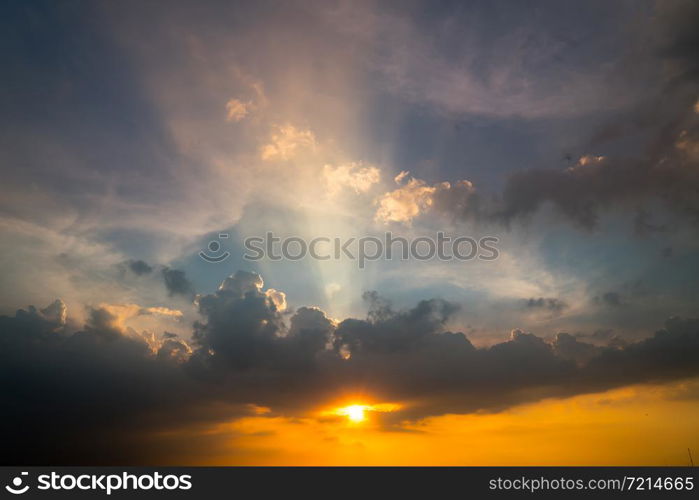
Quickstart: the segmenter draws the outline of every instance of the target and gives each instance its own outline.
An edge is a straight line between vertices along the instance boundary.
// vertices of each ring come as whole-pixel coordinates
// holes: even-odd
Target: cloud
[[[508,180],[503,193],[501,215],[507,221],[532,214],[545,203],[550,203],[559,212],[579,226],[590,229],[596,226],[601,210],[615,206],[632,206],[639,203],[659,201],[674,211],[688,215],[694,223],[699,222],[699,204],[694,194],[699,187],[699,165],[692,157],[676,147],[673,142],[661,140],[654,145],[655,151],[646,151],[645,155],[634,159],[608,158],[586,162],[564,170],[556,169],[531,169],[514,172]],[[691,135],[696,135],[698,128]]]
[[[652,211],[660,205],[695,224],[699,223],[699,116],[696,111],[699,88],[699,71],[694,52],[697,46],[696,28],[688,20],[697,18],[697,6],[688,1],[654,6],[654,16],[635,26],[627,36],[644,38],[643,45],[630,44],[620,57],[625,63],[610,65],[617,68],[598,81],[599,71],[580,74],[577,66],[574,77],[577,96],[564,97],[557,91],[540,94],[529,83],[514,93],[508,83],[527,72],[521,60],[509,68],[496,71],[507,96],[497,100],[498,85],[490,85],[488,93],[481,87],[484,82],[470,74],[468,60],[463,64],[445,66],[435,57],[407,57],[391,67],[403,90],[412,88],[413,97],[441,103],[453,112],[511,114],[530,117],[557,113],[547,100],[553,96],[569,103],[560,112],[567,115],[581,112],[580,103],[600,96],[599,90],[588,94],[594,88],[636,96],[607,103],[606,107],[624,102],[620,109],[606,117],[599,117],[595,130],[577,144],[578,158],[574,164],[559,168],[554,162],[532,166],[515,166],[507,176],[502,191],[492,195],[476,191],[473,185],[441,189],[418,179],[380,198],[377,220],[408,223],[416,217],[429,213],[507,225],[530,217],[546,206],[578,227],[588,230],[595,229],[605,212],[620,209],[637,213],[636,233],[643,235],[666,230],[666,226],[652,223]],[[541,46],[554,47],[540,42],[553,33],[529,33],[518,47],[525,54],[540,53]],[[401,40],[414,28],[407,18],[397,18],[392,24]],[[567,78],[564,62],[546,67],[563,71],[555,77],[538,75],[537,81],[562,83],[559,78]],[[575,54],[576,49],[565,41],[558,49]],[[425,82],[441,74],[441,83],[424,87]],[[425,47],[418,37],[408,43],[423,51]],[[503,62],[499,57],[497,63],[478,60],[486,69]],[[434,70],[412,73],[424,64]],[[396,179],[401,183],[408,175],[402,171]],[[375,20],[386,20],[374,12]],[[492,99],[499,103],[485,106]]]
[[[580,342],[577,337],[563,332],[557,334],[553,345],[556,355],[563,359],[574,361],[579,366],[583,366],[596,356],[602,352],[605,348],[588,343]]]
[[[331,165],[325,165],[323,169],[323,174],[327,183],[330,195],[335,195],[344,188],[349,188],[358,194],[365,193],[380,180],[380,173],[379,169],[373,166],[365,166],[360,162],[354,162],[335,166]]]
[[[102,310],[111,314],[114,318],[113,323],[120,328],[124,327],[126,321],[139,316],[160,316],[178,319],[183,317],[182,311],[161,306],[147,307],[141,306],[137,304],[113,304],[103,303],[99,305],[98,310]]]
[[[226,104],[226,120],[230,122],[236,122],[240,121],[246,117],[249,113],[252,106],[252,102],[244,102],[238,99],[232,98]]]
[[[131,334],[120,328],[114,315],[102,308],[91,309],[85,328],[74,332],[56,318],[48,318],[31,307],[26,310],[20,310],[12,317],[0,316],[0,374],[4,400],[2,440],[8,453],[4,458],[19,463],[84,463],[88,460],[97,463],[114,463],[126,460],[137,460],[131,447],[143,439],[143,428],[154,429],[158,420],[164,423],[170,419],[169,412],[190,412],[193,393],[188,378],[170,353],[175,352],[174,343],[184,344],[182,340],[167,339],[156,355],[144,337]],[[143,448],[144,458],[153,452]]]
[[[165,286],[170,296],[179,295],[187,297],[192,297],[194,294],[194,287],[187,277],[184,271],[175,269],[171,269],[165,266],[162,270],[162,274]]]
[[[582,339],[594,346],[621,348],[628,346],[629,342],[615,333],[610,329],[598,329],[590,333],[577,333],[573,335],[576,339]]]
[[[283,368],[292,364],[301,370],[297,375],[303,379],[303,369],[309,369],[316,353],[323,350],[329,334],[330,323],[323,315],[306,308],[299,309],[291,319],[291,328],[287,330],[281,315],[279,292],[262,291],[263,279],[255,273],[240,271],[226,279],[215,293],[198,297],[199,310],[206,321],[195,323],[193,337],[198,347],[193,358],[195,366],[209,366],[221,373],[260,369],[267,371],[271,381],[276,378],[280,390],[291,381],[285,379],[288,375]],[[300,358],[307,361],[306,366],[301,366]],[[317,341],[310,341],[315,334]],[[299,328],[302,323],[308,328]]]
[[[603,156],[588,155],[584,155],[580,157],[576,166],[570,167],[570,169],[573,169],[586,166],[587,165],[592,165],[602,163],[606,158]]]
[[[273,289],[269,289],[264,292],[267,297],[278,311],[283,311],[287,309],[286,293]]]
[[[159,306],[161,307],[146,307],[140,309],[139,314],[145,315],[148,314],[167,316],[178,318],[182,317],[183,315],[182,311],[165,307]]]
[[[152,267],[142,260],[130,260],[126,262],[126,264],[131,272],[139,276],[151,273],[153,269]]]
[[[634,157],[610,157],[584,154],[573,166],[565,168],[537,168],[516,170],[509,175],[502,192],[486,201],[471,182],[463,180],[452,184],[444,182],[429,186],[425,181],[411,177],[405,185],[378,197],[377,221],[407,223],[424,214],[439,215],[458,220],[508,225],[531,216],[547,205],[578,227],[588,230],[595,228],[603,211],[618,208],[635,209],[634,227],[637,235],[666,231],[666,226],[652,223],[651,207],[660,203],[675,213],[686,217],[694,224],[699,224],[699,202],[695,194],[699,188],[699,156],[694,154],[694,143],[699,144],[699,117],[688,107],[658,132],[650,148]],[[407,176],[402,172],[399,176],[401,181]]]
[[[426,181],[410,176],[409,171],[402,171],[393,179],[401,187],[383,194],[376,201],[378,206],[375,215],[375,220],[385,223],[394,222],[409,224],[413,219],[430,212],[451,217],[459,217],[472,218],[480,213],[480,203],[475,188],[471,182],[466,180],[460,180],[454,183],[442,182],[429,186]]]
[[[423,180],[408,176],[408,172],[403,171],[394,178],[398,184],[404,183],[399,188],[386,193],[377,199],[378,206],[375,216],[376,220],[385,223],[393,222],[410,223],[413,219],[430,210],[440,213],[445,211],[451,213],[457,212],[464,214],[474,209],[476,204],[473,185],[469,181],[461,180],[455,183],[443,182],[430,186]],[[404,184],[405,179],[409,179]]]
[[[5,401],[2,419],[3,438],[15,463],[71,462],[110,447],[102,459],[106,464],[134,460],[127,447],[154,431],[213,422],[245,413],[251,404],[271,409],[276,414],[301,415],[358,387],[380,401],[402,402],[401,410],[381,415],[387,426],[432,415],[494,410],[547,397],[562,397],[632,384],[669,381],[699,375],[699,320],[670,319],[654,336],[624,345],[604,342],[609,336],[600,336],[594,345],[562,332],[552,342],[515,328],[508,340],[488,347],[476,348],[463,333],[450,331],[447,326],[459,308],[441,299],[423,300],[412,309],[398,310],[375,292],[364,295],[370,307],[366,319],[331,320],[320,308],[300,307],[286,320],[279,306],[280,294],[265,289],[260,275],[241,271],[226,279],[215,293],[197,297],[201,319],[194,324],[191,343],[169,332],[134,331],[123,322],[128,315],[170,311],[108,305],[90,309],[85,327],[72,332],[65,322],[65,309],[59,301],[40,311],[33,307],[0,318],[0,378]],[[142,461],[157,451],[138,448]],[[115,436],[128,436],[122,446],[114,446]],[[48,414],[53,419],[50,433],[44,424]],[[62,446],[70,440],[75,447]]]
[[[697,44],[697,32],[690,19],[697,19],[697,6],[689,1],[670,4],[658,4],[653,26],[647,28],[654,34],[652,54],[668,70],[657,73],[663,77],[658,87],[649,92],[644,100],[600,127],[587,144],[587,148],[614,148],[615,142],[632,141],[636,148],[621,155],[584,154],[573,167],[567,169],[535,168],[517,171],[509,177],[502,196],[502,214],[507,221],[530,214],[546,203],[553,205],[563,215],[581,227],[590,229],[596,226],[601,211],[614,206],[636,207],[660,202],[675,212],[686,215],[695,223],[699,222],[699,206],[696,195],[699,184],[699,158],[696,154],[696,146],[699,135],[699,121],[694,110],[699,82],[699,66],[694,55]],[[647,213],[643,212],[636,228],[644,232]],[[648,55],[644,51],[633,56],[640,59]]]
[[[411,178],[405,185],[393,191],[386,193],[378,199],[378,206],[375,217],[377,221],[386,223],[391,222],[403,222],[408,223],[427,209],[432,203],[432,196],[436,189],[435,187],[429,186],[422,180]]]
[[[58,325],[65,325],[67,320],[67,307],[63,301],[57,298],[55,301],[45,308],[40,310],[41,315],[50,322],[54,323]]]
[[[402,171],[394,177],[394,181],[398,184],[402,184],[404,179],[410,175],[409,171]]]
[[[580,7],[571,23],[569,9],[520,10],[505,6],[491,12],[503,22],[492,23],[481,8],[438,9],[426,17],[422,8],[349,5],[324,8],[307,5],[262,9],[237,5],[197,11],[177,7],[134,13],[116,4],[92,19],[110,20],[101,30],[60,8],[19,10],[8,33],[18,48],[41,31],[20,28],[29,18],[47,28],[56,45],[32,44],[38,51],[8,51],[12,91],[3,98],[8,107],[4,164],[24,166],[7,172],[2,198],[4,313],[17,303],[54,303],[0,319],[8,426],[12,448],[26,440],[38,455],[75,453],[57,443],[102,449],[130,433],[108,433],[121,428],[168,431],[168,426],[238,415],[229,405],[258,404],[296,417],[343,390],[359,387],[411,403],[401,417],[498,408],[547,395],[565,395],[628,382],[607,365],[618,357],[632,369],[628,383],[692,373],[672,344],[692,354],[691,333],[680,335],[677,324],[647,350],[679,359],[675,368],[663,364],[642,349],[608,339],[561,334],[553,343],[516,328],[508,341],[489,348],[477,347],[457,328],[453,304],[433,298],[411,309],[396,308],[370,293],[368,316],[332,320],[320,308],[295,306],[282,290],[266,288],[258,274],[238,274],[184,307],[195,291],[185,272],[125,258],[136,254],[150,262],[177,262],[199,235],[235,224],[250,201],[276,204],[288,229],[361,231],[372,221],[409,224],[430,215],[511,224],[549,207],[579,227],[592,229],[608,209],[624,207],[637,215],[633,227],[648,237],[673,226],[655,218],[656,201],[692,218],[698,213],[696,17],[659,6],[651,14],[617,6]],[[472,294],[491,322],[506,323],[493,301],[506,296],[505,309],[522,299],[533,316],[568,311],[556,291],[575,299],[570,273],[602,281],[588,259],[598,257],[582,244],[576,253],[554,245],[568,234],[543,241],[545,265],[531,265],[526,238],[517,233],[497,268],[517,269],[517,279],[439,268],[382,269],[379,286],[400,288],[401,301],[416,294],[405,283],[424,289],[440,282],[436,295]],[[288,273],[272,283],[299,278],[298,293],[311,281],[340,307],[356,288],[375,280],[319,265],[319,269]],[[690,271],[679,279],[633,258],[669,287],[668,309],[691,302]],[[593,313],[621,314],[620,302],[640,302],[629,290],[598,282],[592,284],[601,305]],[[695,238],[665,243],[678,267],[691,270]],[[594,127],[609,119],[570,151],[572,165],[555,165],[571,138],[566,131]],[[394,159],[395,184],[376,194],[380,179],[374,163]],[[493,148],[523,152],[521,165],[490,163]],[[81,72],[52,71],[40,62],[52,60],[52,51],[76,57],[56,61],[60,68],[81,60]],[[486,192],[505,168],[520,168],[492,200]],[[327,193],[359,194],[351,205],[322,203]],[[473,142],[450,138],[453,122],[468,123],[458,134],[478,129]],[[406,169],[426,159],[436,170],[411,177]],[[534,163],[529,150],[552,155],[552,162]],[[454,142],[467,149],[482,138],[482,151],[454,151]],[[58,437],[41,427],[55,414]],[[129,452],[126,444],[104,458],[112,461]],[[671,18],[667,33],[655,29],[659,18]],[[461,314],[465,319],[477,307],[465,299]],[[538,144],[536,130],[551,130],[555,132]],[[83,303],[105,302],[82,315]],[[231,30],[229,19],[252,19]],[[259,230],[261,222],[252,215],[249,230]],[[265,105],[261,82],[266,82],[270,105]],[[375,207],[360,202],[379,193]],[[148,322],[163,323],[146,330],[136,326]],[[615,263],[615,246],[604,260]],[[554,330],[533,332],[550,338]],[[174,328],[182,337],[160,332]]]
[[[281,126],[277,126],[271,137],[270,142],[263,146],[260,153],[262,159],[267,161],[280,160],[288,160],[294,157],[298,152],[312,150],[316,149],[316,138],[312,131],[299,129],[292,125],[288,124]]]
[[[662,21],[641,22],[638,10],[619,5],[613,6],[587,5],[577,9],[573,20],[569,11],[553,4],[543,13],[534,13],[520,6],[510,5],[484,10],[475,4],[457,10],[449,9],[448,16],[435,14],[432,21],[425,19],[421,4],[399,11],[384,6],[347,6],[332,9],[328,16],[340,32],[352,37],[355,45],[364,49],[371,70],[381,76],[380,83],[394,94],[452,115],[471,115],[533,119],[551,117],[580,117],[592,112],[622,109],[641,101],[648,88],[655,88],[665,73],[648,61],[656,62],[659,36],[652,36]],[[620,42],[613,27],[626,23],[624,44]],[[596,26],[594,36],[590,31],[590,23]]]
[[[179,363],[183,363],[187,361],[191,355],[192,351],[191,347],[186,342],[175,337],[164,337],[155,353],[156,352],[157,359],[174,361]]]

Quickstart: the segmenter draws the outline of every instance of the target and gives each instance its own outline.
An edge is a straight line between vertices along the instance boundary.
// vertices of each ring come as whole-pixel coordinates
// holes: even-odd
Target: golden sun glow
[[[687,396],[698,392],[699,378],[671,384],[636,386],[562,399],[547,399],[539,402],[516,406],[494,413],[451,414],[403,421],[394,412],[391,427],[381,426],[382,410],[400,411],[411,403],[375,403],[363,397],[342,398],[306,416],[281,416],[262,407],[252,407],[249,416],[221,423],[203,434],[200,426],[182,429],[182,443],[201,442],[200,447],[187,447],[183,452],[199,465],[331,465],[335,466],[386,465],[418,466],[497,465],[521,466],[552,465],[689,465],[687,447],[699,449],[699,431],[696,425],[699,400]],[[364,418],[361,422],[351,421],[348,407],[361,407]]]
[[[391,412],[399,410],[402,406],[392,403],[368,404],[355,403],[346,406],[342,406],[322,413],[322,415],[329,416],[341,416],[346,417],[351,423],[360,423],[366,421],[368,417],[367,413],[372,412]]]
[[[350,421],[355,422],[363,422],[366,418],[365,411],[369,408],[365,405],[360,405],[356,404],[341,408],[336,412],[340,415],[345,415]]]

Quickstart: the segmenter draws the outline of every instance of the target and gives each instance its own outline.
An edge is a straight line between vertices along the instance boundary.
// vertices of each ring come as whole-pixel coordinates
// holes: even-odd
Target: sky
[[[3,462],[28,464],[321,465],[685,465],[688,448],[699,451],[699,155],[699,11],[695,1],[378,2],[10,1],[1,6],[0,161],[0,367],[3,395],[2,440],[9,445]],[[399,258],[359,259],[331,255],[333,239],[436,238],[438,233],[495,242],[495,259]],[[250,259],[246,240],[269,235],[305,241],[327,237],[328,259]]]

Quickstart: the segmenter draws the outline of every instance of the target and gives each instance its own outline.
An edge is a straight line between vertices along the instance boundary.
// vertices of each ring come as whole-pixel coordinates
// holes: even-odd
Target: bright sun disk
[[[345,408],[346,412],[346,416],[353,422],[360,422],[366,419],[365,414],[366,407],[362,405],[351,405]]]
[[[384,403],[371,405],[365,404],[354,404],[338,408],[326,412],[324,414],[344,416],[351,422],[355,423],[359,423],[367,420],[367,412],[390,412],[399,410],[402,406],[394,403]]]

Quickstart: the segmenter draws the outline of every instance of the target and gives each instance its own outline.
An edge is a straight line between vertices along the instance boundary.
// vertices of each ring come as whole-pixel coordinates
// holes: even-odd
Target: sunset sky
[[[688,447],[699,457],[699,13],[696,1],[638,1],[607,2],[374,1],[206,1],[8,1],[0,9],[3,76],[0,82],[0,367],[3,462],[32,464],[307,465],[688,465]],[[361,266],[349,259],[245,260],[245,238],[274,235],[301,239],[383,237],[387,233],[410,240],[437,235],[497,238],[498,259],[376,259]],[[199,252],[231,255],[216,263],[204,261]]]

